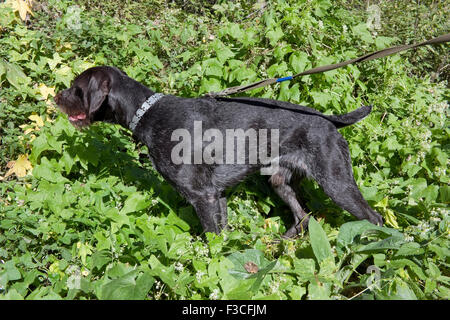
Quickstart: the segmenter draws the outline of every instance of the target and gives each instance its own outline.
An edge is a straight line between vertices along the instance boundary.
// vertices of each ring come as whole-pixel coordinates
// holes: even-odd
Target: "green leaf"
[[[398,144],[397,138],[394,136],[389,136],[382,145],[384,148],[391,151],[398,150],[402,149],[403,147],[399,142]]]
[[[419,200],[422,196],[423,198],[423,192],[427,187],[427,182],[425,178],[418,178],[411,181],[410,188],[411,188],[410,197],[414,199],[415,200]]]
[[[253,249],[248,249],[241,252],[236,252],[226,257],[234,264],[234,268],[230,269],[229,272],[231,275],[238,279],[244,279],[257,277],[258,273],[266,273],[270,271],[275,265],[264,257],[264,253],[259,250]],[[248,263],[253,263],[257,266],[258,270],[256,273],[251,273],[246,270],[245,265]],[[263,270],[267,267],[269,267],[269,270]]]
[[[275,46],[280,39],[282,38],[284,34],[281,28],[282,27],[276,26],[275,29],[269,30],[266,34],[267,38],[270,40],[270,44],[271,46]]]
[[[208,59],[203,62],[204,74],[204,75],[208,76],[212,76],[223,77],[223,71],[222,73],[223,65],[218,59],[212,58],[214,59]]]
[[[390,249],[399,249],[401,244],[402,245],[405,241],[403,235],[399,236],[392,236],[382,240],[375,242],[373,242],[363,246],[356,251],[360,252],[375,251]]]
[[[56,183],[62,183],[69,182],[69,180],[61,175],[61,173],[55,170],[48,160],[45,157],[41,159],[41,164],[34,167],[32,172],[33,176],[37,178],[38,179],[44,179],[51,182]]]
[[[232,37],[237,40],[241,40],[242,39],[244,35],[244,32],[241,28],[239,24],[232,23],[234,24],[230,24],[228,28],[228,34]]]
[[[289,62],[295,73],[299,73],[303,72],[306,68],[307,65],[309,64],[308,55],[306,52],[300,51],[301,52],[296,52],[291,55],[289,59]]]
[[[310,236],[311,244],[314,254],[319,262],[319,263],[329,257],[333,257],[332,250],[331,252],[331,247],[326,234],[318,222],[312,217],[309,219],[309,224],[308,228]]]
[[[331,95],[325,92],[317,91],[311,91],[310,94],[312,97],[314,101],[314,103],[319,105],[323,107],[326,107],[331,100],[332,99]]]
[[[366,220],[359,221],[355,221],[346,223],[341,226],[337,239],[337,246],[341,248],[346,247],[350,245],[354,242],[355,237],[360,236],[365,232],[372,230],[382,232],[377,236],[380,236],[384,234],[389,236],[403,237],[403,235],[397,230],[385,227],[380,227],[373,224]]]
[[[8,281],[12,281],[21,279],[22,278],[21,274],[17,268],[16,267],[14,261],[11,260],[6,262],[1,266],[5,269]]]
[[[101,293],[101,298],[105,300],[140,300],[145,299],[146,295],[153,285],[155,281],[153,277],[147,273],[144,273],[138,276],[138,270],[134,270],[117,279],[111,281],[102,286]]]
[[[15,289],[10,289],[12,290],[8,290],[6,294],[2,295],[0,295],[0,300],[22,300],[24,299],[22,295]]]
[[[226,46],[224,46],[223,44],[219,47],[214,48],[216,52],[219,62],[223,64],[224,62],[233,57],[234,57],[235,54]]]
[[[400,249],[396,252],[395,256],[402,256],[419,255],[424,253],[424,249],[421,248],[420,244],[419,244],[415,242],[409,242],[404,244],[400,247]]]
[[[61,83],[65,85],[66,87],[70,87],[70,83],[73,78],[74,78],[74,74],[72,72],[71,68],[68,66],[63,66],[55,71],[54,73],[55,77],[55,81],[58,83]]]
[[[301,300],[302,298],[306,293],[306,288],[301,286],[294,286],[289,292],[289,296],[294,300]]]
[[[167,223],[170,224],[174,225],[178,227],[183,231],[188,231],[190,228],[189,224],[188,224],[183,220],[178,217],[172,210],[167,217]]]
[[[395,288],[394,292],[391,296],[392,301],[393,300],[417,300],[417,298],[413,290],[409,287],[407,283],[397,278],[396,277],[395,284]]]
[[[12,63],[4,62],[4,66],[6,67],[6,78],[10,84],[14,86],[17,89],[21,89],[22,86],[26,85],[31,82],[30,78],[26,76],[21,67],[17,65]]]
[[[99,270],[105,265],[110,262],[111,262],[111,253],[105,250],[99,250],[101,251],[97,251],[92,255],[93,267],[98,269]]]
[[[52,150],[53,148],[49,145],[45,136],[46,135],[40,135],[35,139],[33,140],[32,147],[32,151],[30,156],[30,160],[34,162],[36,162],[39,156],[43,151],[48,150]]]
[[[148,207],[150,203],[150,201],[148,201],[146,196],[138,192],[136,192],[128,196],[128,197],[125,201],[123,208],[121,209],[119,214],[121,215],[125,215],[132,212],[136,212],[144,209]]]
[[[390,261],[390,267],[391,267],[395,269],[400,269],[406,266],[410,268],[421,280],[426,281],[427,277],[424,273],[421,267],[420,267],[412,261],[407,259],[395,259]]]
[[[295,259],[294,262],[294,272],[299,275],[299,281],[302,282],[311,281],[315,279],[315,261],[312,259],[305,259],[301,258],[303,259]]]
[[[176,286],[176,277],[174,272],[174,268],[173,266],[167,267],[160,262],[154,255],[151,255],[149,262],[152,273],[152,275],[157,276],[170,287],[173,288]]]
[[[216,92],[221,90],[221,81],[215,78],[203,78],[201,82],[200,92],[198,93],[212,92]]]
[[[121,227],[123,225],[130,225],[130,220],[128,216],[124,214],[119,213],[118,209],[114,207],[113,208],[109,208],[109,209],[103,212],[104,216],[110,219],[118,224],[118,227]]]
[[[362,23],[352,27],[353,34],[362,40],[367,43],[373,43],[374,41],[369,31],[368,31],[366,23]]]
[[[312,281],[308,286],[308,299],[311,300],[330,300],[330,292],[331,294],[330,285],[327,283],[321,283],[316,281]]]
[[[375,40],[375,43],[377,50],[380,50],[388,47],[395,39],[391,37],[377,36]]]

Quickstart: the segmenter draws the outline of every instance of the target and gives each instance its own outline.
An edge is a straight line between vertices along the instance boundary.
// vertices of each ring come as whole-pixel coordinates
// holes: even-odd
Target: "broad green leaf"
[[[270,41],[270,45],[274,47],[283,36],[284,34],[281,28],[281,27],[278,26],[271,30],[269,30],[266,34],[267,37]]]
[[[362,40],[367,43],[373,43],[374,41],[369,31],[368,31],[366,23],[362,23],[352,27],[353,34]]]
[[[66,87],[70,87],[70,83],[73,78],[74,78],[74,74],[72,72],[71,68],[68,66],[63,66],[59,68],[54,72],[55,78],[56,83],[60,83],[65,85]]]
[[[6,292],[6,294],[0,294],[0,300],[22,300],[24,299],[22,295],[15,289],[11,289]]]
[[[390,236],[402,237],[402,234],[397,230],[385,227],[380,227],[373,224],[366,220],[357,221],[351,222],[346,223],[341,226],[339,232],[337,239],[337,243],[338,247],[342,248],[351,245],[354,241],[355,237],[360,236],[365,232],[372,230],[382,232],[378,235],[383,235]]]
[[[40,154],[46,150],[52,150],[53,148],[49,145],[45,136],[46,135],[40,135],[35,139],[33,140],[32,147],[32,151],[30,157],[32,161],[36,162]]]
[[[395,290],[393,293],[391,297],[392,300],[417,300],[417,298],[413,291],[408,285],[407,283],[403,281],[398,278],[396,278],[395,283]]]
[[[310,281],[314,279],[315,279],[315,261],[312,259],[295,259],[294,262],[294,272],[299,275],[299,281],[302,282]]]
[[[221,77],[223,76],[222,67],[223,69],[223,65],[218,59],[212,58],[214,59],[209,59],[204,61],[203,63],[204,73],[207,76],[214,76]]]
[[[64,183],[69,181],[68,179],[62,176],[60,172],[56,171],[50,164],[48,161],[44,161],[45,158],[43,158],[41,164],[35,166],[32,172],[33,176],[37,178],[38,179],[44,179],[51,182],[56,183]]]
[[[228,28],[228,34],[232,37],[237,40],[241,40],[242,39],[244,35],[244,31],[241,28],[239,24],[232,23],[234,24],[230,24]]]
[[[380,50],[389,47],[393,42],[395,39],[391,37],[377,36],[375,39],[375,43],[377,50]]]
[[[401,245],[405,242],[403,235],[399,236],[392,236],[382,240],[375,242],[373,242],[363,246],[356,251],[361,252],[375,251],[389,249],[399,249]]]
[[[290,55],[289,62],[295,73],[300,73],[304,71],[309,62],[307,53],[302,51],[298,52],[294,52],[291,56]]]
[[[12,63],[4,62],[4,66],[6,67],[6,78],[10,84],[14,86],[15,88],[20,90],[22,86],[29,84],[32,80],[30,78],[26,76],[21,67],[17,65]]]
[[[201,82],[200,92],[199,93],[211,92],[215,92],[220,91],[222,87],[221,84],[220,80],[219,80],[215,78],[203,78]]]
[[[17,269],[15,264],[14,261],[11,260],[6,262],[1,266],[3,267],[6,273],[8,281],[12,281],[21,279],[22,277],[20,271]]]
[[[312,217],[309,219],[309,224],[308,228],[310,236],[311,244],[314,253],[319,263],[327,258],[333,257],[332,250],[331,252],[331,247],[326,234],[318,222]]]
[[[289,290],[289,296],[294,300],[301,300],[302,298],[306,293],[306,288],[301,286],[296,286]]]
[[[105,300],[140,300],[145,299],[146,295],[153,285],[154,281],[155,281],[153,277],[147,273],[144,273],[138,276],[138,270],[134,270],[117,279],[112,280],[103,286],[101,292],[101,298]]]
[[[132,212],[136,212],[144,209],[148,207],[150,203],[150,201],[148,201],[146,196],[138,192],[134,192],[136,193],[131,194],[125,201],[124,205],[120,212],[121,215],[125,215]]]
[[[423,192],[427,187],[427,183],[426,179],[422,178],[418,178],[411,181],[410,188],[411,188],[410,197],[414,199],[415,200],[419,200],[422,196],[423,198]]]
[[[100,251],[95,251],[92,256],[93,266],[93,267],[98,269],[99,270],[105,265],[110,262],[112,261],[111,253],[105,250],[98,250]]]
[[[182,230],[184,231],[188,231],[190,228],[189,224],[188,224],[183,220],[178,217],[172,210],[167,217],[167,223],[170,224],[174,225],[178,227]]]
[[[314,101],[314,103],[319,105],[323,107],[326,107],[329,102],[330,102],[332,98],[330,94],[325,92],[315,91],[311,91],[310,94],[312,97]]]
[[[308,297],[307,295],[308,300],[330,300],[330,293],[331,295],[330,285],[327,283],[321,283],[317,281],[312,281],[308,286]]]
[[[400,249],[396,252],[395,256],[407,256],[423,254],[424,253],[424,249],[418,243],[414,242],[409,242],[404,244],[400,247]]]
[[[265,273],[269,272],[275,265],[275,263],[269,261],[264,257],[264,253],[258,250],[254,249],[248,249],[241,252],[236,252],[226,257],[234,263],[234,268],[229,270],[229,273],[238,279],[242,279],[253,278],[258,276],[258,274]],[[249,263],[252,263],[256,265],[257,269],[254,273],[248,272],[245,265]]]
[[[176,286],[176,279],[173,266],[167,267],[160,262],[154,255],[151,255],[149,262],[150,268],[153,276],[157,276],[170,287],[173,288]]]

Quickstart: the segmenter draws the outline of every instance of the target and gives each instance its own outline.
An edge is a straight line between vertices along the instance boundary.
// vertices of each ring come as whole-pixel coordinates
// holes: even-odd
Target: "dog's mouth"
[[[69,115],[69,120],[72,122],[77,122],[77,121],[86,119],[86,114],[82,113],[75,115]]]
[[[81,128],[86,127],[90,125],[90,121],[89,118],[86,113],[79,113],[71,115],[69,114],[68,113],[68,118],[70,122],[73,126],[77,128]]]

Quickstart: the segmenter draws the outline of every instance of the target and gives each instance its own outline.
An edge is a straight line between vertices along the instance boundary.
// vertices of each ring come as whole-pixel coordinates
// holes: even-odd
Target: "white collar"
[[[137,125],[146,112],[150,109],[152,105],[153,105],[160,99],[164,96],[162,93],[155,93],[146,100],[139,109],[138,109],[133,117],[132,121],[130,122],[129,127],[131,131],[134,131]]]

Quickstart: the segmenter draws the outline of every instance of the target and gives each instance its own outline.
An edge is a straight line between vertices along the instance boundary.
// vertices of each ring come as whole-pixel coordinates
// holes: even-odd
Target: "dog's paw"
[[[372,223],[378,226],[383,226],[384,224],[384,222],[382,216],[378,213],[374,211],[370,216],[368,220]]]
[[[300,223],[292,225],[282,236],[283,239],[293,239],[295,238],[302,233],[307,230],[309,221],[309,216],[306,216]]]

